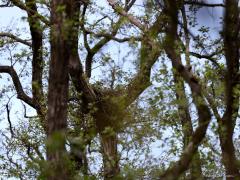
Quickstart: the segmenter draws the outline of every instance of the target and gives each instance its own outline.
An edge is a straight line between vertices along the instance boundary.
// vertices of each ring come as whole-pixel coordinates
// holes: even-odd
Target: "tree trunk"
[[[238,4],[236,0],[227,0],[225,3],[226,6],[224,18],[224,49],[227,67],[227,70],[225,76],[225,88],[226,106],[226,110],[223,117],[219,123],[219,130],[220,142],[222,153],[222,158],[226,171],[226,179],[240,179],[239,166],[236,159],[235,150],[233,142],[233,135],[234,129],[239,107],[239,94],[236,90],[239,85],[239,73],[238,75],[239,69],[239,60],[240,56],[239,51],[239,22],[240,24]]]
[[[47,158],[48,162],[47,167],[45,174],[47,180],[66,180],[71,179],[71,168],[69,163],[68,158],[67,152],[65,146],[66,140],[67,116],[68,89],[69,85],[68,68],[70,53],[71,52],[68,45],[69,31],[68,26],[66,26],[67,20],[69,20],[65,15],[64,8],[60,11],[60,7],[65,7],[69,4],[67,0],[58,1],[60,0],[51,0],[51,30],[50,34],[51,56],[49,75],[48,103],[47,122]]]
[[[225,167],[226,175],[226,179],[231,180],[235,180],[240,179],[240,176],[239,169],[235,153],[235,150],[232,137],[233,135],[233,128],[230,128],[229,125],[225,124],[221,124],[219,128],[220,128],[219,133],[220,139],[220,143],[222,154],[222,160]],[[222,123],[224,123],[227,121],[225,120],[226,121]]]
[[[117,149],[117,135],[116,133],[110,134],[102,133],[100,134],[101,142],[103,157],[104,174],[104,178],[105,180],[109,180],[114,178],[118,175],[120,171],[119,164],[119,159]]]

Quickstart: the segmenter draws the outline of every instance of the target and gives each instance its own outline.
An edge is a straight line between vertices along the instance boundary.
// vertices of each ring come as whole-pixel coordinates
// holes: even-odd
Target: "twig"
[[[11,132],[11,137],[15,136],[14,135],[13,127],[11,122],[10,115],[10,111],[8,103],[6,105],[7,115],[7,119],[9,124],[10,134]]]

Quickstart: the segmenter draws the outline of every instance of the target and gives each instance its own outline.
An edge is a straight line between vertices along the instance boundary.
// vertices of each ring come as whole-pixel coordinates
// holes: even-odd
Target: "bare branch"
[[[94,55],[104,46],[111,40],[114,40],[118,42],[124,42],[132,40],[134,38],[122,38],[124,39],[117,38],[115,37],[117,33],[120,28],[124,18],[122,17],[119,18],[119,19],[114,25],[111,30],[107,30],[111,32],[109,33],[102,33],[96,34],[88,30],[84,27],[84,23],[81,26],[82,30],[83,28],[84,36],[84,45],[88,52],[86,59],[85,66],[85,71],[88,78],[90,78],[91,77],[92,65]],[[95,37],[103,37],[99,42],[95,44],[93,48],[90,48],[87,41],[87,34],[94,34]],[[122,10],[126,13],[131,8],[135,1],[133,1],[126,7],[126,11]],[[82,22],[84,22],[84,14],[85,16],[86,7],[84,7],[82,19]]]
[[[30,47],[32,46],[32,44],[26,40],[24,40],[10,33],[8,33],[0,32],[0,37],[7,37],[17,42],[19,42]]]
[[[115,0],[107,0],[114,10],[118,13],[124,17],[126,17],[130,22],[141,30],[144,31],[146,31],[146,26],[143,24],[137,19],[132,15],[127,13],[121,6],[119,6]]]
[[[120,43],[131,41],[141,41],[142,39],[142,37],[138,36],[140,37],[133,37],[135,36],[127,37],[119,38],[112,35],[113,34],[105,33],[96,33],[92,31],[88,30],[85,29],[87,33],[93,35],[95,37],[99,37],[97,38],[104,37]]]
[[[10,1],[8,1],[4,4],[2,4],[1,3],[0,8],[8,7],[11,7],[12,5],[11,6]]]
[[[123,8],[127,11],[133,6],[136,1],[137,0],[130,0],[132,1],[127,1],[129,2],[125,4],[125,8]]]
[[[7,102],[6,106],[7,114],[7,118],[8,122],[11,135],[13,138],[14,134],[13,128],[10,117],[10,112],[9,105]]]
[[[221,120],[221,117],[219,113],[218,112],[216,104],[214,101],[214,100],[207,92],[205,93],[204,94],[204,95],[206,98],[212,110],[214,115],[218,122],[222,121]]]
[[[190,48],[190,39],[188,31],[188,25],[186,11],[184,6],[182,6],[181,10],[183,22],[184,35],[185,41],[185,55],[186,63],[189,67],[190,65],[190,52],[189,54]]]
[[[25,92],[24,92],[20,81],[18,76],[16,72],[12,66],[0,66],[0,73],[8,73],[11,77],[17,93],[17,98],[23,101],[32,107],[36,109],[38,108],[38,106],[34,101],[32,98],[25,94]]]
[[[205,1],[200,1],[200,2],[195,0],[193,1],[189,1],[191,0],[187,1],[184,1],[185,4],[194,5],[198,6],[213,7],[225,7],[225,5],[221,3],[216,3],[210,4],[203,2]]]
[[[119,19],[112,28],[111,33],[109,35],[105,34],[104,38],[103,38],[96,43],[90,50],[90,48],[87,43],[87,39],[86,34],[84,38],[84,43],[86,48],[88,51],[87,57],[86,58],[85,71],[88,78],[90,78],[91,77],[92,65],[93,58],[96,53],[111,40],[115,37],[118,31],[121,26],[123,19],[123,17],[120,17]]]
[[[194,52],[189,52],[191,56],[193,56],[200,59],[206,59],[210,61],[216,66],[220,68],[221,68],[221,67],[217,61],[216,58],[213,57],[219,54],[219,52],[215,52],[211,54],[201,54]]]
[[[38,116],[29,116],[27,115],[27,111],[26,106],[22,103],[24,110],[24,118],[30,118],[28,119],[32,118],[36,118]]]

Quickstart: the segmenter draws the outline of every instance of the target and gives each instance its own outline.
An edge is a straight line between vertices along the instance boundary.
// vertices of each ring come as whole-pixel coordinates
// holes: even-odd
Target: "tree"
[[[3,172],[10,176],[48,179],[78,179],[84,177],[111,179],[122,178],[130,178],[191,179],[204,179],[212,167],[208,158],[214,157],[205,151],[218,155],[214,159],[221,156],[225,171],[220,170],[228,179],[240,179],[238,162],[235,151],[233,135],[238,116],[239,100],[239,15],[238,0],[228,0],[223,3],[209,4],[204,1],[170,0],[138,2],[134,0],[118,1],[59,0],[45,1],[25,0],[2,1],[1,8],[17,7],[26,12],[31,42],[18,35],[4,31],[0,33],[1,49],[7,56],[8,49],[10,60],[4,60],[5,65],[0,65],[0,73],[7,73],[11,77],[17,97],[23,104],[27,121],[17,128],[13,127],[10,112],[11,98],[5,97],[9,132],[2,132],[4,152],[2,158]],[[154,140],[161,141],[164,137],[160,135],[164,128],[166,133],[172,128],[175,134],[171,138],[176,144],[169,145],[170,150],[180,158],[175,162],[161,163],[158,159],[154,165],[147,151],[144,160],[152,162],[141,169],[139,165],[134,171],[134,162],[129,159],[144,154],[135,152],[123,159],[124,155],[134,149],[134,145],[144,151],[152,147],[149,143]],[[210,27],[202,26],[195,30],[201,20],[199,13],[205,8],[224,9],[222,32],[216,38],[211,40]],[[96,150],[102,158],[102,173],[97,171],[93,177],[91,169],[97,157],[90,157]],[[21,76],[22,72],[32,76],[30,93],[26,92],[24,80]],[[220,149],[214,147],[212,137],[215,133],[219,135]],[[37,111],[34,118],[26,116],[26,111],[30,106]],[[9,154],[23,149],[25,153],[10,157]],[[5,95],[13,93],[12,88],[4,88]],[[123,52],[115,55],[117,45]],[[24,126],[29,126],[29,132],[24,131]],[[219,170],[216,161],[213,170]],[[155,67],[160,73],[154,73]],[[123,67],[125,60],[128,67]],[[15,51],[13,47],[21,47]],[[135,175],[128,172],[136,171]],[[31,68],[25,67],[31,63]],[[143,106],[144,101],[148,106]],[[21,161],[15,161],[20,157]]]

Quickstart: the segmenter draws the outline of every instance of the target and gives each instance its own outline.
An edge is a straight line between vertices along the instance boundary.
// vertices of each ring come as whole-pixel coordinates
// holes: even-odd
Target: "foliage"
[[[239,28],[234,25],[240,23],[239,9],[234,9],[237,2],[209,4],[204,1],[182,1],[174,0],[154,1],[150,0],[144,1],[129,0],[116,2],[112,0],[102,1],[62,1],[60,5],[54,7],[54,1],[14,0],[2,1],[0,7],[5,9],[20,8],[20,25],[0,27],[0,52],[1,56],[0,67],[1,129],[0,171],[2,178],[33,179],[48,179],[54,175],[55,162],[70,179],[174,179],[219,178],[231,174],[239,178],[239,134],[237,130],[239,126],[239,52]],[[51,88],[54,78],[49,81],[51,73],[56,77],[67,73],[70,85],[58,82],[69,89],[64,98],[58,86]],[[67,118],[59,117],[50,122],[49,118],[52,110],[49,94],[56,92],[56,109],[67,112]],[[216,16],[217,21],[212,23],[211,14],[203,14],[211,10],[226,12],[222,15]],[[67,64],[63,73],[52,69],[62,62]],[[61,110],[63,98],[67,101],[67,108]],[[228,15],[229,9],[233,11],[233,15]],[[55,47],[65,47],[61,50]],[[59,56],[63,52],[64,57]],[[53,113],[54,118],[58,115]],[[57,61],[53,60],[58,56]]]

